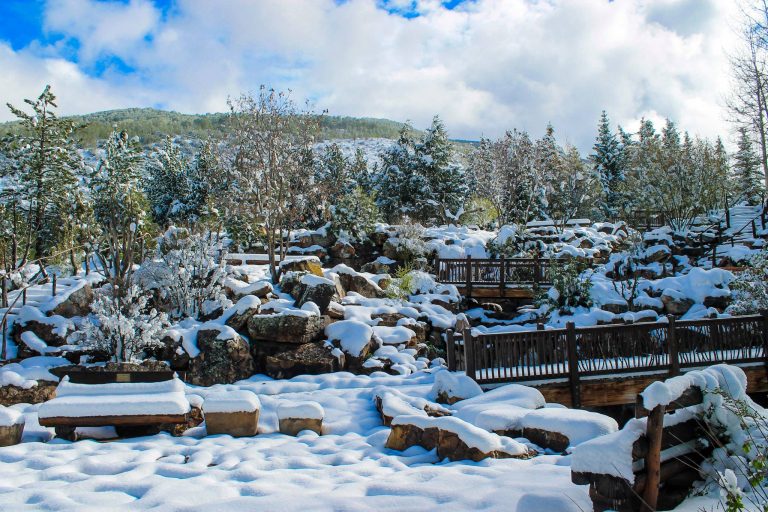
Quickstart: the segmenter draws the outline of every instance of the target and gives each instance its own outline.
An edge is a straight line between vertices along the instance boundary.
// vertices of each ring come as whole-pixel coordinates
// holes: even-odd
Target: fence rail
[[[496,286],[503,288],[510,286],[528,286],[532,287],[552,285],[549,279],[549,270],[553,264],[550,259],[534,258],[517,258],[477,259],[469,257],[462,259],[437,259],[434,264],[438,282],[463,286],[469,291],[473,287],[483,287]]]
[[[470,328],[458,333],[449,332],[447,338],[447,354],[449,370],[461,370],[481,384],[543,380],[567,379],[570,383],[573,403],[578,407],[580,403],[579,380],[584,377],[601,376],[652,371],[668,372],[673,376],[683,368],[697,367],[723,362],[734,363],[765,362],[768,355],[768,311],[764,314],[691,321],[678,321],[672,316],[668,322],[642,323],[577,328],[571,323],[560,329],[546,329],[540,324],[539,330],[472,336]]]

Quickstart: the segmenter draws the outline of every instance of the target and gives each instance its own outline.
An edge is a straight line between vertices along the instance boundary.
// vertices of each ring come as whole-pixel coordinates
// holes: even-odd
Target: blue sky
[[[614,121],[632,129],[642,116],[658,122],[670,116],[684,128],[705,136],[729,135],[722,104],[728,88],[727,54],[733,47],[733,2],[709,0],[347,0],[0,0],[0,102],[19,103],[51,82],[64,114],[136,106],[153,106],[188,112],[225,111],[227,98],[263,84],[292,90],[297,99],[309,98],[332,114],[383,117],[426,125],[435,113],[442,115],[454,137],[496,136],[513,127],[539,134],[550,121],[561,139],[588,149],[600,111],[605,108]],[[0,109],[0,120],[9,119],[9,112]]]

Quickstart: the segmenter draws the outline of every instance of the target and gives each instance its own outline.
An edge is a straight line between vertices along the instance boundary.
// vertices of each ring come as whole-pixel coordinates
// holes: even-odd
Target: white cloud
[[[48,4],[46,28],[79,40],[79,60],[86,71],[102,57],[116,56],[137,70],[127,77],[112,69],[96,80],[75,68],[67,79],[62,72],[39,73],[31,63],[33,51],[10,53],[18,80],[0,80],[0,98],[19,93],[20,85],[50,78],[56,90],[78,80],[83,97],[72,100],[80,111],[130,104],[141,106],[156,104],[187,112],[224,111],[227,96],[255,89],[262,83],[293,90],[297,98],[310,97],[333,114],[386,117],[425,126],[436,112],[442,115],[454,137],[496,136],[515,126],[541,135],[547,122],[552,122],[559,136],[587,149],[591,146],[599,113],[605,108],[613,120],[633,129],[641,116],[674,118],[681,127],[708,137],[727,132],[721,102],[729,84],[726,50],[733,45],[732,25],[723,20],[733,15],[733,3],[714,0],[658,0],[608,2],[604,0],[477,0],[452,11],[441,8],[437,0],[422,0],[414,4],[421,16],[410,20],[381,9],[377,0],[352,0],[339,4],[332,0],[232,0],[225,2],[178,0],[164,16],[146,0],[111,5],[91,0],[67,0]],[[411,8],[407,1],[389,7]]]

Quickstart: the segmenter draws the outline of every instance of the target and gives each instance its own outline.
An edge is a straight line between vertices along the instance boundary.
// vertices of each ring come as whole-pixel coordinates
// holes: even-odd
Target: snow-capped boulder
[[[30,305],[23,306],[14,325],[13,332],[13,336],[15,341],[19,347],[26,347],[27,344],[23,338],[23,333],[28,332],[32,333],[48,347],[61,347],[67,345],[67,338],[71,332],[75,331],[75,325],[73,321],[60,315],[45,316],[39,309]],[[40,353],[39,350],[29,347],[35,352]],[[40,355],[46,355],[44,352]]]
[[[355,247],[349,243],[344,241],[337,241],[330,249],[330,253],[331,257],[339,259],[350,259],[354,257],[356,253]]]
[[[345,292],[354,292],[368,298],[383,298],[387,295],[382,288],[375,282],[363,275],[344,265],[338,265],[331,270],[337,274],[341,285]]]
[[[684,315],[693,306],[695,302],[693,299],[689,298],[682,292],[672,289],[665,289],[661,296],[661,300],[664,305],[664,309],[667,314],[679,316]]]
[[[243,297],[233,306],[224,313],[225,324],[236,331],[241,332],[246,329],[248,320],[253,316],[260,312],[261,302],[258,297],[252,295],[248,295]]]
[[[197,333],[196,347],[199,352],[189,362],[188,382],[195,385],[208,386],[215,384],[230,383],[250,377],[254,372],[254,366],[248,343],[232,329],[226,326],[213,326],[203,327]]]
[[[87,316],[91,311],[91,305],[94,299],[93,289],[89,284],[85,284],[67,295],[65,299],[57,304],[50,312],[54,315],[59,315],[66,318],[70,318],[78,316]]]
[[[328,317],[315,315],[305,311],[295,310],[278,314],[262,315],[254,315],[248,321],[248,333],[252,343],[262,341],[293,344],[304,344],[319,340],[322,336],[325,328],[328,323]]]
[[[261,406],[259,399],[253,392],[244,390],[208,393],[203,404],[205,416],[207,434],[211,435],[218,434],[226,434],[236,437],[247,437],[256,436],[258,429],[258,423]]]
[[[576,446],[582,443],[603,435],[618,431],[618,424],[614,419],[599,413],[575,409],[547,407],[535,410],[522,417],[523,436],[539,446],[560,452],[564,451],[570,446]]]
[[[479,385],[471,378],[462,374],[445,371],[436,372],[433,386],[428,397],[435,402],[451,405],[463,400],[472,398],[484,394]]]
[[[264,373],[275,379],[288,379],[300,375],[315,375],[339,371],[341,367],[339,359],[334,355],[329,347],[323,343],[307,343],[298,346],[294,349],[281,352],[265,357]]]
[[[282,274],[293,271],[307,272],[322,277],[323,275],[322,269],[319,258],[312,256],[310,256],[305,258],[288,260],[281,262],[279,266],[280,272]]]
[[[358,359],[362,364],[362,359],[367,358],[378,346],[378,340],[374,340],[374,332],[372,327],[364,323],[357,320],[344,320],[329,324],[325,329],[325,334],[329,342],[337,346],[346,354],[350,357]]]
[[[343,294],[343,290],[339,284],[333,280],[311,274],[305,274],[300,278],[299,282],[293,289],[291,293],[296,299],[296,306],[300,307],[309,302],[315,303],[323,315],[326,311],[331,301],[338,302]]]

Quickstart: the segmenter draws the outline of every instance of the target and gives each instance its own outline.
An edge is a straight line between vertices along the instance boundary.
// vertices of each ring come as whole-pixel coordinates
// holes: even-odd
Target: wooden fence
[[[740,363],[765,361],[768,354],[768,312],[764,314],[690,321],[678,321],[671,317],[668,322],[640,323],[577,328],[571,323],[560,329],[545,329],[541,324],[538,330],[473,336],[468,328],[461,333],[448,332],[446,348],[449,370],[461,370],[481,384],[567,379],[570,384],[572,402],[575,407],[580,407],[581,402],[579,382],[581,378],[663,370],[674,376],[683,368],[700,367],[722,362]]]

